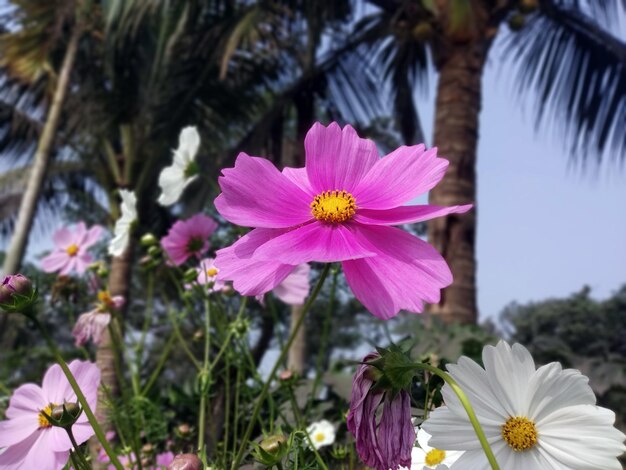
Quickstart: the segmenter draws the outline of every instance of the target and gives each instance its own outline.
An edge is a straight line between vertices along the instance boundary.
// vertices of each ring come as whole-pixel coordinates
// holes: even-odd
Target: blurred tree
[[[438,205],[453,205],[476,201],[476,149],[478,137],[478,120],[481,104],[481,79],[486,61],[514,67],[518,81],[518,92],[536,99],[538,123],[551,118],[559,131],[564,130],[572,148],[583,164],[596,156],[598,163],[609,148],[620,162],[625,156],[626,136],[621,130],[626,118],[626,44],[611,33],[616,18],[623,17],[626,3],[621,0],[601,2],[574,0],[367,0],[381,10],[362,19],[356,27],[376,29],[381,33],[368,47],[359,52],[370,59],[365,65],[377,67],[395,92],[396,115],[405,117],[401,126],[406,142],[413,143],[417,133],[411,133],[411,112],[412,89],[424,85],[430,60],[439,74],[436,101],[434,144],[451,163],[444,180],[430,192],[430,203]],[[454,283],[442,292],[442,301],[431,309],[448,321],[475,322],[477,317],[475,244],[476,210],[469,213],[437,219],[429,223],[429,239],[448,261],[455,278]],[[491,46],[496,38],[501,39],[505,54],[494,53]]]
[[[622,399],[626,393],[626,284],[611,297],[603,301],[596,301],[590,297],[591,288],[587,287],[567,298],[561,299],[553,299],[521,305],[513,303],[506,307],[500,315],[500,319],[510,340],[525,344],[539,365],[558,360],[565,367],[578,369],[590,378],[590,385],[598,397],[600,404],[609,407],[618,414],[618,424],[622,429],[626,429],[626,403]]]

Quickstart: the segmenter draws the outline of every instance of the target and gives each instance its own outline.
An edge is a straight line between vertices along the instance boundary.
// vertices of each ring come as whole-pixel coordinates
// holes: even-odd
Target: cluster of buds
[[[147,233],[142,236],[140,240],[141,245],[146,248],[147,252],[145,256],[140,259],[140,263],[144,268],[148,270],[153,269],[162,264],[162,250],[159,244],[159,240],[151,233]]]
[[[33,307],[37,299],[37,292],[34,288],[31,281],[26,277],[20,274],[5,276],[0,287],[0,309],[10,313],[22,313],[29,315],[32,313]]]

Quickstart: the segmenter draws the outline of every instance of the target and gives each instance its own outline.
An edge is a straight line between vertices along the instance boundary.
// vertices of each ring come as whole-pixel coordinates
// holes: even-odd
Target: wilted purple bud
[[[354,435],[358,454],[365,464],[377,470],[397,470],[400,466],[411,467],[411,453],[416,437],[411,417],[410,394],[405,390],[394,393],[390,390],[379,388],[373,388],[379,375],[372,372],[378,372],[373,366],[366,364],[361,364],[353,378],[352,394],[349,413],[347,419],[348,430]],[[381,356],[376,353],[371,353],[364,358],[363,362],[369,362],[377,359]],[[377,409],[383,405],[382,416],[377,424]]]
[[[202,463],[200,459],[194,454],[178,454],[166,469],[171,470],[202,470]]]

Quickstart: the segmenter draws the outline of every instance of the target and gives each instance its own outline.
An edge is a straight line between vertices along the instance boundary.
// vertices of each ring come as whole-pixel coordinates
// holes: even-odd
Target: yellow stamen
[[[52,412],[52,409],[56,407],[58,405],[51,403],[48,406],[44,407],[38,415],[39,428],[42,429],[51,427],[52,425],[43,413],[48,414],[46,415],[50,416]]]
[[[316,196],[310,205],[312,214],[316,219],[324,222],[335,223],[345,222],[353,217],[357,209],[355,197],[345,190],[331,190],[320,193]]]
[[[214,267],[210,267],[212,268],[207,269],[206,273],[207,277],[213,277],[217,275],[218,274],[218,270]]]
[[[432,449],[427,453],[425,458],[425,462],[429,467],[433,467],[443,462],[446,455],[445,451],[437,449]]]
[[[321,432],[319,432],[315,434],[314,439],[316,442],[320,442],[324,441],[325,437],[325,434]]]
[[[538,433],[534,422],[525,417],[520,416],[509,418],[506,423],[502,426],[502,436],[506,443],[515,451],[525,451],[533,447],[537,442]]]
[[[114,303],[110,294],[108,291],[99,291],[97,295],[97,297],[100,302],[106,306],[110,307],[114,306]]]
[[[66,248],[66,252],[68,255],[73,257],[74,256],[78,253],[79,249],[79,246],[75,244],[71,244],[70,246]]]

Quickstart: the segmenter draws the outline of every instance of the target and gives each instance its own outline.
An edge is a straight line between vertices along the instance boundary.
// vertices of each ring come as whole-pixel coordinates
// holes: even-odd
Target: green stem
[[[239,469],[239,465],[244,456],[254,425],[258,417],[262,405],[268,393],[271,384],[279,368],[285,359],[290,348],[295,339],[298,332],[304,322],[307,313],[310,309],[320,291],[323,284],[330,270],[330,264],[325,264],[324,268],[316,285],[303,308],[302,314],[298,320],[291,333],[286,344],[281,351],[267,379],[264,384],[253,410],[252,416],[242,438],[242,441],[237,454],[231,465],[231,470]]]
[[[207,401],[211,379],[211,372],[209,360],[210,356],[211,340],[210,327],[211,329],[211,316],[210,301],[207,296],[205,300],[205,332],[204,337],[205,341],[204,348],[204,355],[202,368],[199,374],[200,384],[200,392],[201,394],[199,408],[199,418],[198,427],[199,431],[198,436],[198,451],[204,454],[206,418]]]
[[[82,408],[100,443],[110,459],[111,464],[115,466],[116,470],[125,470],[111,447],[102,430],[82,391],[76,381],[72,373],[63,358],[59,350],[43,326],[36,317],[32,316],[31,318],[41,333],[48,345],[55,359],[62,369]]]
[[[142,390],[141,393],[142,396],[146,396],[154,384],[161,372],[168,358],[176,338],[175,334],[172,334],[169,338],[166,344],[154,370],[146,384]]]
[[[492,450],[470,402],[467,396],[455,380],[447,373],[431,365],[422,363],[414,363],[415,367],[417,368],[426,370],[440,377],[452,388],[465,410],[467,414],[487,458],[491,466],[492,470],[500,470],[500,469]]]
[[[73,453],[77,461],[76,463],[79,463],[82,468],[89,469],[90,467],[79,447],[78,443],[76,441],[72,431],[71,426],[63,429],[67,430],[66,431],[75,450]]]

